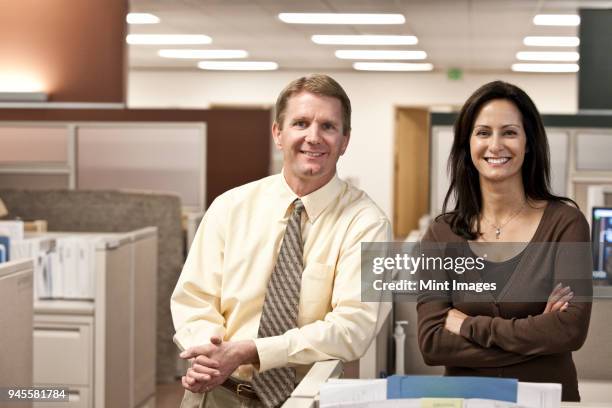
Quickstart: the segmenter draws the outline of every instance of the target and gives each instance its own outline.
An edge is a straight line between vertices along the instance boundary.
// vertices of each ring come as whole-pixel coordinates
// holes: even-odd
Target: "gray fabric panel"
[[[49,231],[101,232],[125,232],[149,226],[157,226],[158,232],[157,345],[157,382],[170,382],[174,380],[176,369],[176,347],[171,340],[174,332],[169,307],[169,300],[183,265],[184,257],[183,231],[181,225],[181,202],[178,196],[166,194],[155,194],[109,191],[32,190],[0,189],[0,197],[4,202],[9,212],[9,217],[19,217],[25,220],[42,219],[47,220]]]
[[[601,299],[593,299],[593,304],[590,322],[589,332],[585,343],[579,351],[573,353],[573,357],[578,374],[579,379],[606,381],[612,380],[612,372],[609,365],[612,361],[612,326],[610,323],[610,314],[612,310],[612,299]]]

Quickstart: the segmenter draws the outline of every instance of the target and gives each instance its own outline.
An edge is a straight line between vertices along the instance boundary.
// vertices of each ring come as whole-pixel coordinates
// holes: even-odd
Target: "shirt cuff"
[[[280,336],[267,337],[254,339],[259,358],[259,372],[263,372],[270,369],[288,366],[288,341],[284,336]]]
[[[201,327],[195,327],[192,325],[186,325],[176,332],[173,337],[173,341],[181,351],[183,351],[191,347],[198,346],[210,343],[210,338],[214,335],[220,336],[222,339],[224,335],[222,330],[218,330],[215,328],[212,330],[205,330]]]
[[[471,331],[472,333],[471,327],[471,323],[474,319],[470,316],[468,316],[468,317],[464,319],[460,328],[460,335],[465,338],[469,340],[473,340],[471,338]]]
[[[191,333],[187,330],[182,330],[178,332],[173,336],[173,341],[180,351],[183,351],[187,349],[191,343]]]

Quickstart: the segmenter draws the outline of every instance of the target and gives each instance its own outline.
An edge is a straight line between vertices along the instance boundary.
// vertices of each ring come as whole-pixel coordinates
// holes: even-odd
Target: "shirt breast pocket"
[[[299,315],[309,322],[323,318],[330,308],[334,274],[334,267],[325,264],[317,263],[311,263],[303,270],[301,281]]]

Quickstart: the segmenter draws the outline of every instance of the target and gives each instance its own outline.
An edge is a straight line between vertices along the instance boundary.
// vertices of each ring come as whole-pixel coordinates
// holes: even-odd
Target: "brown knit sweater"
[[[590,239],[589,226],[581,212],[575,208],[560,202],[549,202],[533,238],[522,254],[520,261],[497,298],[486,291],[478,302],[458,300],[453,296],[445,300],[430,300],[420,297],[417,304],[419,346],[427,365],[445,365],[447,375],[507,377],[527,382],[550,382],[562,384],[562,400],[567,401],[580,401],[576,369],[572,359],[572,352],[580,348],[586,339],[590,319],[592,288],[592,260],[589,252],[558,249],[551,254],[550,245],[546,253],[541,253],[543,246],[536,243],[549,242],[588,247]],[[558,282],[571,286],[573,291],[581,297],[571,301],[567,310],[543,314],[546,303],[541,294],[549,294]],[[452,232],[445,218],[441,217],[431,225],[423,239],[424,243],[468,243]],[[453,307],[470,316],[462,324],[459,335],[454,334],[444,328],[446,314]],[[478,280],[478,276],[467,273],[461,279]],[[527,301],[515,301],[519,298],[533,300]]]

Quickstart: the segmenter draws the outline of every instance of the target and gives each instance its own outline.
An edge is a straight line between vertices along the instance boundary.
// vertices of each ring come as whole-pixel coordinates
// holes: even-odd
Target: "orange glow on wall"
[[[0,16],[0,92],[43,92],[50,95],[50,101],[63,102],[100,102],[113,103],[125,101],[126,52],[125,47],[127,0],[56,0],[50,1],[28,0],[2,2]]]

